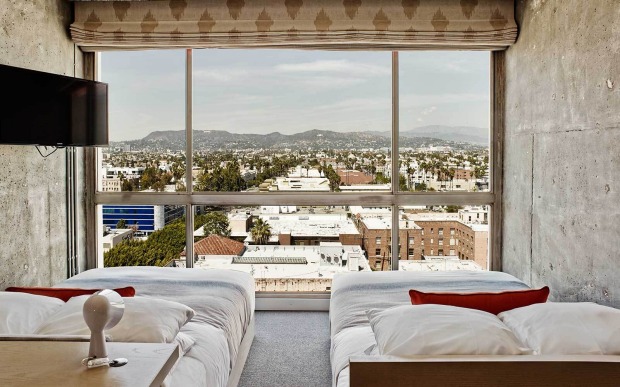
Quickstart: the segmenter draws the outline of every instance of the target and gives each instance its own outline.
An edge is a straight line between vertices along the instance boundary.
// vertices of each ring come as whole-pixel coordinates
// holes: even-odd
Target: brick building
[[[467,224],[461,221],[456,214],[403,214],[401,218],[399,228],[399,260],[420,260],[427,256],[455,256],[461,259],[474,261],[485,269],[488,263],[488,225],[478,224]],[[378,215],[360,216],[355,220],[361,235],[362,247],[367,253],[369,264],[373,270],[389,270],[391,253],[391,215]]]

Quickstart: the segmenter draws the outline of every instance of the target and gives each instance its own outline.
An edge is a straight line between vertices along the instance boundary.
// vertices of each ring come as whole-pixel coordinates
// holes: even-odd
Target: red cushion
[[[70,288],[55,288],[33,287],[10,287],[5,290],[11,292],[20,292],[38,295],[58,298],[66,302],[71,298],[78,296],[92,294],[102,289],[92,289]],[[132,287],[123,287],[125,288],[112,289],[124,297],[131,297],[135,296],[135,289]]]
[[[494,314],[498,314],[505,311],[538,303],[546,303],[549,293],[549,288],[546,286],[540,289],[508,291],[496,293],[427,293],[411,289],[409,293],[412,305],[431,304],[437,304],[461,307],[485,311]]]

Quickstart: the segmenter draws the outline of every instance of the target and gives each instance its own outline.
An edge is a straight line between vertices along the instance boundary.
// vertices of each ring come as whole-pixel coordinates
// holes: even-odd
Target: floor
[[[280,312],[256,311],[255,337],[239,383],[239,387],[297,387],[316,386],[327,387],[331,385],[329,321],[328,312]]]

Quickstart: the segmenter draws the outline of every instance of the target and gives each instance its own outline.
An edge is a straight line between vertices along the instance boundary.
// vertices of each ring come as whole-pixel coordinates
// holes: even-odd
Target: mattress
[[[496,291],[528,289],[527,285],[511,275],[500,272],[475,272],[457,271],[435,272],[416,272],[397,271],[393,272],[363,272],[339,274],[334,277],[330,304],[331,348],[330,353],[334,386],[343,387],[349,385],[349,357],[354,356],[363,356],[365,352],[376,343],[374,336],[367,319],[365,311],[372,308],[385,309],[396,306],[410,304],[408,290],[459,292]]]
[[[255,302],[254,280],[249,274],[232,270],[143,267],[120,267],[88,270],[57,285],[58,287],[107,288],[134,286],[137,295],[158,298],[182,303],[192,308],[196,313],[193,319],[180,330],[195,338],[196,344],[178,363],[170,378],[172,386],[198,385],[211,386],[226,386],[229,374],[237,357],[239,348],[247,328],[254,314]]]

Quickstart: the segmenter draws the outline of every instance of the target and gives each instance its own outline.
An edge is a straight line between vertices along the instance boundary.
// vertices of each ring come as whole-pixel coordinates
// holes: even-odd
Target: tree
[[[329,180],[330,190],[333,192],[337,192],[340,190],[339,187],[341,183],[341,181],[340,177],[331,165],[327,165],[326,169],[325,170],[325,177]]]
[[[373,182],[375,184],[387,184],[391,182],[391,179],[387,177],[384,176],[383,173],[379,172],[375,174],[377,175],[376,176]]]
[[[222,212],[216,211],[205,214],[203,218],[204,222],[203,229],[205,237],[214,234],[219,235],[227,237],[230,236],[231,231],[229,227],[229,221],[227,216]]]
[[[106,267],[119,266],[166,266],[174,259],[179,257],[185,246],[185,223],[181,220],[177,220],[167,225],[163,228],[152,233],[147,240],[128,240],[120,243],[104,254],[104,264]]]
[[[421,192],[429,190],[428,189],[427,184],[424,182],[420,183],[417,183],[415,186],[415,191]]]
[[[124,191],[134,191],[136,188],[134,182],[133,184],[133,179],[123,179],[121,185],[121,190]]]
[[[402,174],[400,175],[399,176],[399,190],[402,191],[408,191],[407,182],[406,178]]]
[[[451,213],[457,213],[460,209],[464,208],[463,207],[456,205],[449,205],[447,206],[446,207],[446,212]]]
[[[126,227],[126,221],[125,219],[121,219],[117,222],[116,227],[116,229],[125,229]]]
[[[257,218],[254,222],[250,232],[255,244],[260,245],[267,244],[268,241],[271,235],[271,226],[260,218]]]
[[[142,190],[147,189],[149,189],[157,180],[158,182],[158,171],[159,170],[154,167],[147,167],[143,172],[140,181]]]

